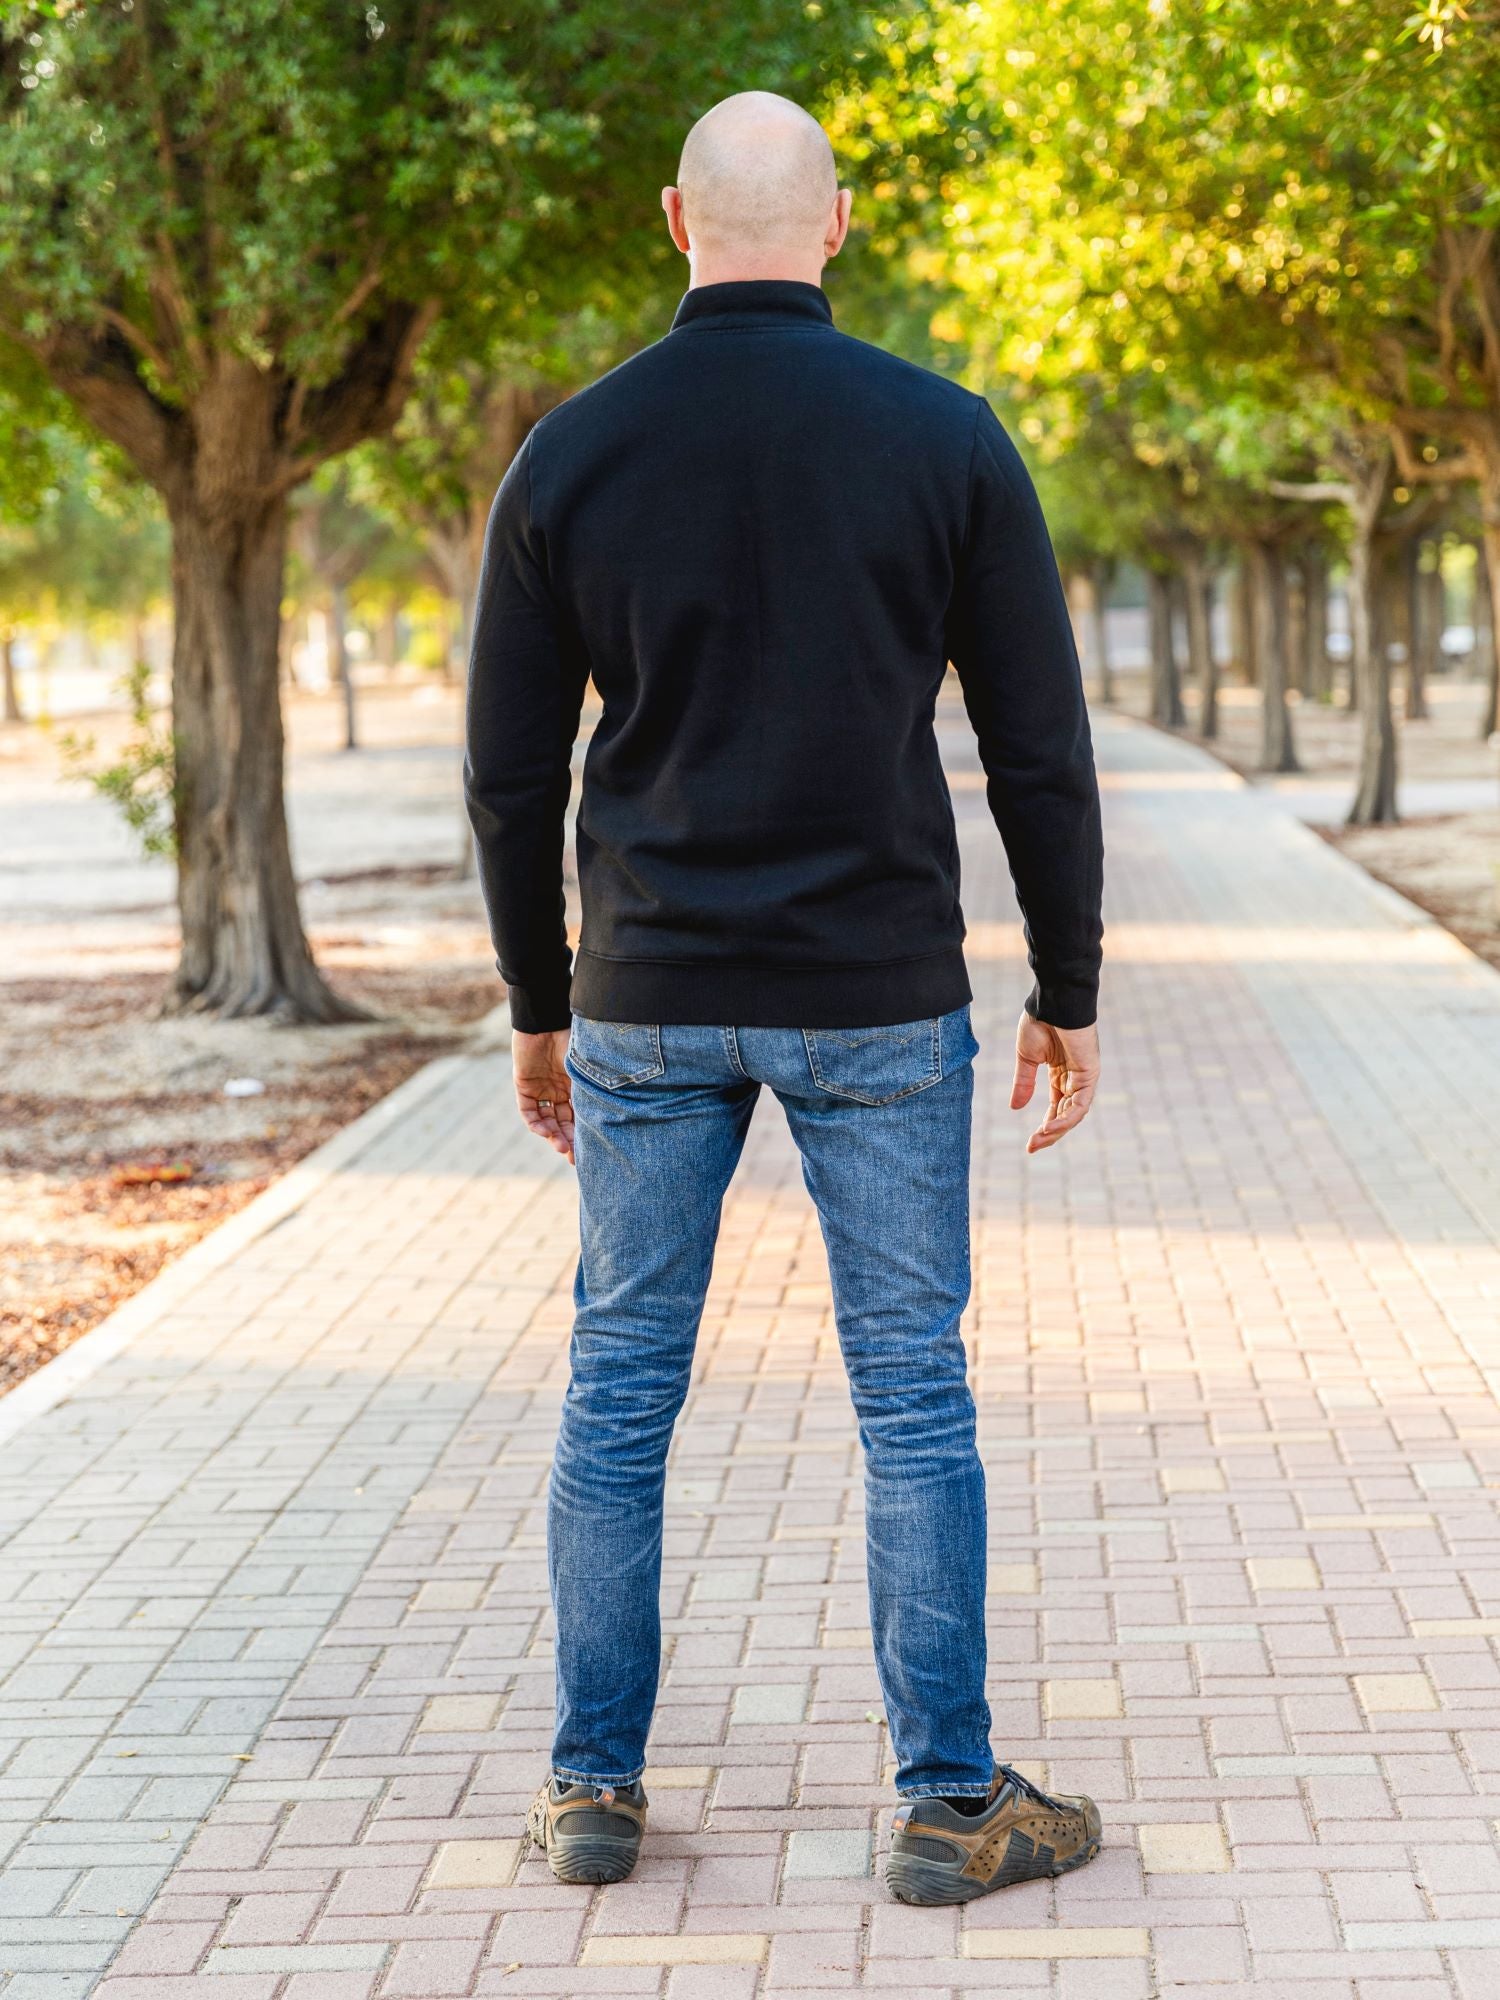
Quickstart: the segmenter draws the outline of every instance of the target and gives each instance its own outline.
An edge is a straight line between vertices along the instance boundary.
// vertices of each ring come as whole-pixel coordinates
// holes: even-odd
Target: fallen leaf
[[[181,1183],[192,1179],[199,1170],[194,1162],[179,1159],[172,1161],[160,1160],[125,1164],[116,1169],[110,1178],[117,1187],[135,1187]]]

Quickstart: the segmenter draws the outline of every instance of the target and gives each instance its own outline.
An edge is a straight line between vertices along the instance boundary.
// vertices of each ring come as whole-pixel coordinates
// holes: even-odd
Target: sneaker
[[[622,1881],[633,1871],[640,1851],[648,1801],[639,1781],[628,1787],[570,1782],[553,1777],[536,1796],[527,1816],[527,1835],[546,1856],[556,1879],[573,1884],[601,1884]]]
[[[1098,1807],[1088,1797],[1050,1797],[1008,1766],[997,1766],[991,1797],[981,1812],[969,1817],[939,1798],[914,1800],[898,1808],[886,1874],[887,1885],[897,1900],[917,1906],[963,1903],[1011,1884],[1066,1873],[1094,1859],[1102,1842]]]

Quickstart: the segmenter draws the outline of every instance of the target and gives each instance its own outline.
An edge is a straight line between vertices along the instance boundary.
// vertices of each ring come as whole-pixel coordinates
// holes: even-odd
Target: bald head
[[[826,258],[836,253],[846,229],[849,197],[839,191],[831,145],[818,122],[791,101],[768,92],[750,91],[722,100],[693,126],[683,147],[677,188],[664,191],[664,201],[675,240],[694,260],[694,283],[717,281],[704,275],[703,266],[727,276],[810,276],[815,283]]]

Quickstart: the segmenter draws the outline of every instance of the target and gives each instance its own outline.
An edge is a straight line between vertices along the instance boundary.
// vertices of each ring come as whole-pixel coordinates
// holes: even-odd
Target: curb
[[[433,1059],[371,1108],[308,1155],[242,1209],[197,1242],[91,1330],[0,1398],[0,1443],[12,1437],[28,1423],[63,1403],[78,1387],[172,1309],[207,1276],[220,1269],[244,1248],[301,1208],[317,1190],[453,1077],[464,1062],[509,1045],[509,1006],[503,1001],[474,1026],[470,1048]]]

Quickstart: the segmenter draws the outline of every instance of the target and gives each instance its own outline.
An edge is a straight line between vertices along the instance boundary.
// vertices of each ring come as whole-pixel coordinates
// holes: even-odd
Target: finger
[[[574,1159],[575,1120],[571,1101],[563,1101],[556,1106],[556,1120],[560,1137],[563,1143],[561,1149],[571,1165]]]
[[[1040,1062],[1028,1058],[1018,1050],[1010,1103],[1012,1109],[1023,1109],[1032,1099],[1038,1070],[1041,1066]]]
[[[574,1155],[574,1126],[571,1100],[550,1101],[544,1109],[538,1098],[518,1091],[518,1104],[524,1124],[531,1133],[541,1138],[572,1164]]]
[[[571,1162],[573,1155],[571,1135],[564,1131],[559,1121],[550,1114],[540,1113],[526,1119],[527,1127],[532,1133],[541,1138],[554,1150]]]
[[[1028,1144],[1028,1153],[1042,1150],[1056,1143],[1086,1118],[1093,1099],[1093,1085],[1079,1085],[1061,1096],[1048,1116],[1033,1134]]]

